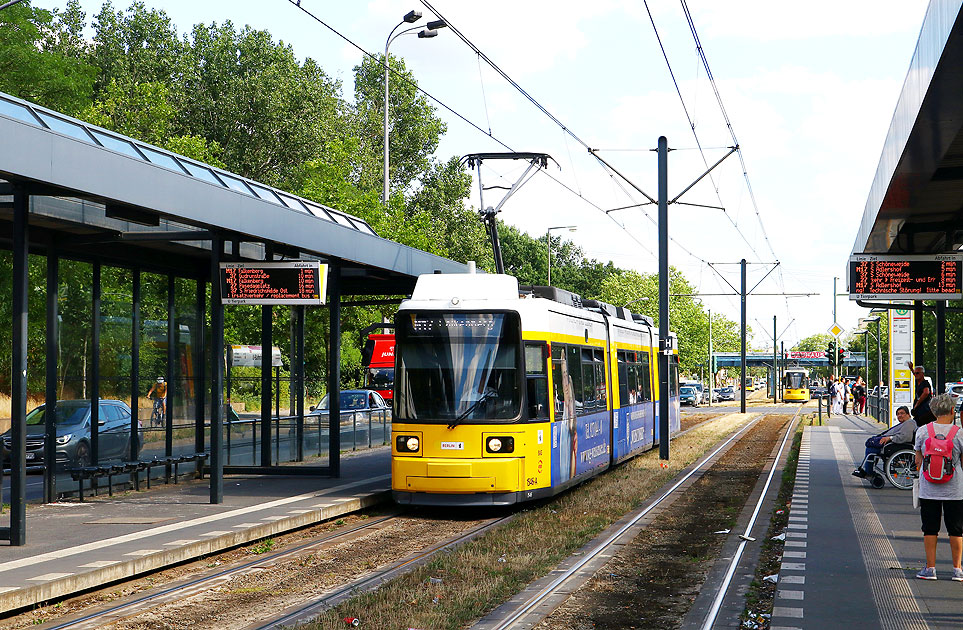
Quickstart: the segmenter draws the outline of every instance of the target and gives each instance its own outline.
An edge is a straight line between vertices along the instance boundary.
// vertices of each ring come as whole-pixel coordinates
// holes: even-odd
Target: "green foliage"
[[[33,7],[26,3],[12,6],[0,12],[0,91],[31,101],[41,103],[56,110],[73,115],[85,108],[91,102],[91,92],[97,69],[85,61],[85,45],[80,35],[84,16],[75,0],[71,0],[63,14]]]
[[[833,336],[827,333],[818,333],[805,338],[797,342],[792,350],[805,351],[824,351],[833,341]]]

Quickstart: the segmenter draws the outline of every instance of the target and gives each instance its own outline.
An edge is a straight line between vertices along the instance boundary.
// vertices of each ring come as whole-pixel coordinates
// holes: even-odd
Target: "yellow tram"
[[[520,287],[516,278],[502,274],[426,274],[420,277],[410,300],[403,302],[396,317],[396,370],[392,432],[392,492],[397,503],[427,505],[506,505],[553,495],[659,443],[657,354],[658,332],[649,318],[552,287]],[[679,430],[678,355],[670,355],[670,434]]]
[[[788,368],[784,371],[783,382],[783,398],[784,402],[806,402],[810,401],[809,379],[809,374],[808,370],[801,368]]]

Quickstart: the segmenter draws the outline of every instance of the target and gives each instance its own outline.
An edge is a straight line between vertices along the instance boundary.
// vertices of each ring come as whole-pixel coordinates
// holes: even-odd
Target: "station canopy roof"
[[[963,242],[963,20],[961,16],[962,0],[931,0],[925,16],[919,38],[885,142],[853,248],[853,253],[946,253],[958,250]]]
[[[31,196],[30,219],[30,243],[52,243],[65,256],[96,257],[108,263],[129,264],[206,278],[209,269],[210,235],[216,232],[229,241],[241,241],[240,258],[250,260],[263,260],[265,243],[287,259],[336,260],[342,264],[343,294],[409,294],[418,275],[428,273],[462,273],[465,265],[378,237],[364,220],[249,179],[0,93],[0,180],[7,180],[6,188],[0,187],[0,201],[11,192],[10,184],[25,184]],[[0,203],[0,240],[8,240],[10,231],[10,205]]]

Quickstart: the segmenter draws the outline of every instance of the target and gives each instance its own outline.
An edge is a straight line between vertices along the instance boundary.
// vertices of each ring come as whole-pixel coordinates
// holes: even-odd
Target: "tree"
[[[430,170],[431,159],[447,126],[435,113],[435,109],[418,89],[414,76],[406,68],[403,60],[389,55],[390,70],[389,81],[389,190],[402,190],[408,187],[414,180]],[[384,169],[381,164],[384,147],[384,56],[373,59],[367,56],[355,69],[355,130],[360,141],[359,157],[369,166],[380,165],[364,173],[360,182],[361,188],[381,190]]]
[[[800,340],[793,346],[792,350],[805,351],[823,351],[827,346],[833,342],[833,337],[827,333],[818,333]]]
[[[90,103],[96,69],[83,59],[83,47],[78,33],[77,20],[83,21],[83,15],[75,1],[71,1],[63,15],[22,4],[12,6],[0,12],[0,91],[4,92],[74,116]]]

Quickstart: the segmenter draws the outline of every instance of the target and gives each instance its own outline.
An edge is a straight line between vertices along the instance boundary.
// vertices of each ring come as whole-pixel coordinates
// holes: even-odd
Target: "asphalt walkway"
[[[27,506],[27,545],[20,547],[4,547],[0,555],[0,614],[150,571],[328,519],[390,499],[390,448],[381,448],[342,458],[342,478],[278,476],[227,476],[224,482],[224,503],[210,505],[208,480],[157,487],[147,492],[131,492],[100,500]]]
[[[876,491],[867,482],[850,475],[855,463],[863,459],[865,438],[882,430],[882,425],[853,415],[833,416],[822,425],[805,428],[772,619],[772,630],[824,630],[834,628],[879,628],[896,630],[957,629],[963,627],[963,583],[950,581],[949,543],[943,530],[937,555],[937,581],[917,580],[914,575],[925,562],[918,510],[912,507],[911,493],[889,485]]]

